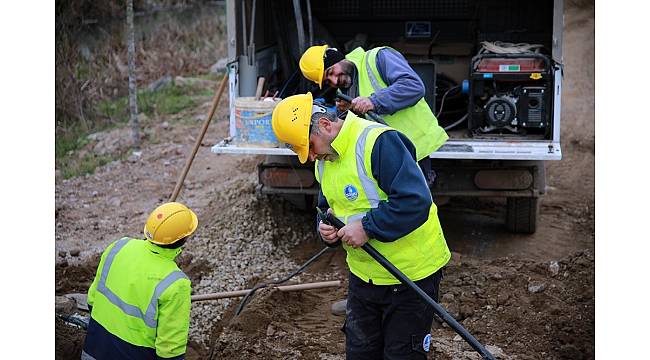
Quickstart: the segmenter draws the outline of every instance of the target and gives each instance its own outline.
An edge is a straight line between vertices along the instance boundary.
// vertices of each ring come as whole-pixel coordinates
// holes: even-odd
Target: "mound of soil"
[[[79,265],[71,265],[65,260],[56,263],[56,278],[55,276],[56,284],[55,289],[56,295],[62,295],[68,293],[86,293],[88,290],[96,274],[97,267],[101,257],[100,252],[91,257],[82,261]]]
[[[452,262],[446,269],[446,275],[441,286],[441,304],[477,338],[485,343],[498,346],[507,354],[518,358],[589,359],[594,357],[594,280],[594,257],[592,251],[580,251],[557,262],[535,262],[504,258],[484,262],[468,259]],[[456,347],[442,341],[436,349],[449,353],[452,349],[467,351],[472,349],[463,342],[458,342]],[[449,329],[439,328],[432,333],[435,338],[443,338],[449,335]],[[453,358],[440,355],[442,359]]]
[[[85,331],[79,327],[67,324],[56,316],[55,321],[55,331],[56,335],[55,342],[55,357],[57,360],[80,359],[85,337]]]
[[[594,257],[590,251],[581,251],[555,263],[524,261],[508,258],[495,259],[487,262],[464,258],[457,254],[447,267],[441,286],[442,304],[454,317],[480,341],[503,359],[589,359],[594,357]],[[251,359],[303,358],[308,359],[344,359],[344,336],[340,330],[344,319],[330,314],[331,303],[345,297],[345,286],[334,290],[324,290],[295,293],[285,293],[270,290],[257,295],[237,318],[229,313],[218,331],[211,352],[212,358]],[[478,354],[446,325],[433,322],[431,359],[478,359]],[[326,260],[325,263],[336,264],[337,260]]]

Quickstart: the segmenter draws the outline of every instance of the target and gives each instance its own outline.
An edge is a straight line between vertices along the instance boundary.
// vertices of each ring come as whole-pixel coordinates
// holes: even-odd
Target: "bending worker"
[[[425,359],[429,349],[431,328],[434,314],[432,307],[420,299],[415,292],[406,287],[359,247],[368,242],[430,296],[437,300],[443,266],[450,260],[450,255],[426,181],[416,162],[415,149],[410,140],[401,133],[387,126],[368,121],[348,112],[345,120],[337,118],[336,114],[317,104],[312,104],[312,95],[308,93],[286,98],[277,105],[272,115],[272,127],[278,139],[289,144],[303,164],[308,159],[316,162],[316,177],[321,187],[318,204],[323,211],[330,211],[346,224],[340,231],[319,221],[318,230],[323,241],[335,247],[339,237],[347,254],[346,260],[350,271],[346,320],[343,329],[346,335],[346,359]]]
[[[299,63],[303,76],[317,84],[321,89],[325,86],[337,88],[352,98],[352,103],[338,102],[339,110],[352,110],[358,115],[362,115],[371,110],[383,117],[387,124],[406,135],[416,148],[416,158],[428,182],[433,183],[435,175],[432,171],[429,155],[437,150],[449,138],[443,128],[438,125],[437,119],[424,99],[425,89],[423,82],[400,53],[389,47],[379,47],[366,51],[358,47],[345,56],[339,51],[326,45],[309,47],[302,56]]]
[[[184,359],[188,337],[191,297],[191,282],[173,260],[182,252],[182,247],[199,225],[195,213],[184,205],[176,202],[169,202],[158,207],[150,214],[144,228],[145,239],[123,238],[112,243],[103,253],[94,279],[88,292],[88,303],[91,315],[81,359]]]

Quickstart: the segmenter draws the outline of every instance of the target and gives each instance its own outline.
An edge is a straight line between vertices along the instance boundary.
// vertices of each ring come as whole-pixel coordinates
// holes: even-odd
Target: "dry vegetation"
[[[56,1],[56,114],[57,158],[78,147],[80,138],[89,133],[118,123],[124,120],[115,116],[115,106],[122,106],[119,100],[127,95],[127,60],[125,36],[125,5],[119,1],[93,2],[84,0]],[[175,76],[207,73],[210,66],[225,55],[223,8],[213,2],[184,0],[186,1],[135,1],[137,87],[142,90],[148,84],[165,75]]]

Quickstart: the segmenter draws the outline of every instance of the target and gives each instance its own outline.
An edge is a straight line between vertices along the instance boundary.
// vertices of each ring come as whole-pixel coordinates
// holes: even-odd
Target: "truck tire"
[[[515,233],[524,233],[531,234],[536,231],[539,202],[537,197],[507,197],[506,226],[509,231]]]

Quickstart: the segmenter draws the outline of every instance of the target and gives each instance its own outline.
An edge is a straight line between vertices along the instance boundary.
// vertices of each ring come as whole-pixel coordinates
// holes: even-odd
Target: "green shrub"
[[[103,126],[97,126],[86,131],[79,126],[68,128],[65,132],[61,131],[56,135],[55,144],[55,166],[64,178],[69,178],[93,173],[96,167],[101,166],[122,156],[118,154],[107,156],[97,156],[93,154],[89,154],[80,159],[74,156],[68,156],[68,152],[80,149],[89,142],[87,136],[90,132],[103,131],[114,127],[125,126],[130,121],[129,98],[125,96],[109,100],[105,100],[98,103],[97,110],[98,114],[108,119]],[[214,90],[194,87],[181,87],[171,84],[153,93],[147,90],[139,90],[137,97],[139,113],[152,117],[159,115],[171,115],[196,106],[195,96],[211,96]]]
[[[104,165],[116,159],[116,158],[107,155],[101,156],[97,156],[93,154],[85,155],[81,160],[67,158],[61,159],[57,162],[59,163],[57,167],[61,169],[61,175],[66,179],[81,176],[88,174],[93,174],[96,168]]]
[[[164,115],[170,115],[178,113],[186,109],[196,106],[193,96],[197,95],[204,96],[209,96],[212,92],[208,89],[199,89],[170,85],[155,92],[151,92],[147,90],[139,90],[137,93],[138,112],[146,114],[147,116]],[[100,102],[98,108],[99,113],[117,123],[128,123],[130,118],[129,101],[128,96],[124,96],[119,98]]]

